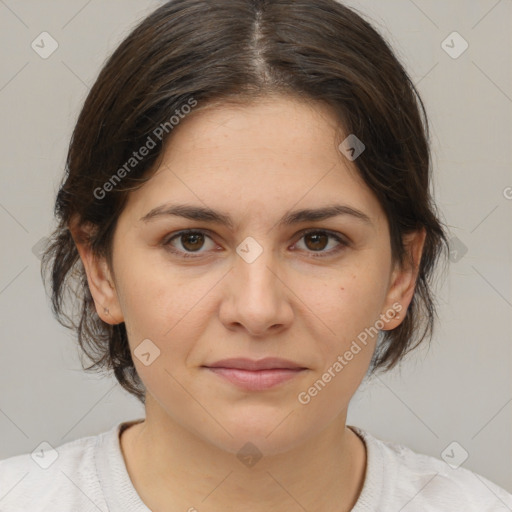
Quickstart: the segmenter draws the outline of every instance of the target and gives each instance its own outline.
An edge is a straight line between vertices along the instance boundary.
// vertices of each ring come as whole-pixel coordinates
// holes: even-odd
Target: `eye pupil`
[[[314,240],[313,245],[313,247],[311,247],[306,243],[310,249],[315,250],[321,250],[325,248],[326,247],[326,243],[328,240],[328,236],[325,234],[315,233],[313,234],[309,234],[305,236],[305,241],[313,239]],[[319,240],[320,239],[324,239],[320,241],[320,247],[318,246]]]
[[[186,234],[182,234],[182,245],[188,250],[197,250],[204,242],[204,238],[203,234],[199,233],[190,233]],[[188,242],[183,242],[183,240],[192,240],[192,242],[191,247],[187,246]],[[198,241],[202,243],[198,244]]]

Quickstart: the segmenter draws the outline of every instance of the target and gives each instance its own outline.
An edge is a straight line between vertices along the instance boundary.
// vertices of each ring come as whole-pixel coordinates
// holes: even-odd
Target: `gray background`
[[[414,450],[441,458],[446,447],[455,440],[454,456],[460,458],[466,449],[469,456],[463,465],[512,492],[512,349],[511,228],[512,211],[511,138],[512,82],[511,1],[376,0],[347,2],[369,17],[402,59],[426,103],[431,125],[437,202],[450,229],[452,251],[448,278],[438,286],[439,321],[431,349],[421,348],[394,371],[364,384],[352,400],[348,423],[367,429],[382,439],[400,442]],[[79,110],[106,57],[142,17],[162,3],[148,0],[22,0],[0,0],[0,40],[2,61],[0,69],[1,147],[0,227],[2,244],[0,267],[0,458],[31,451],[44,439],[54,446],[77,438],[102,432],[120,421],[144,416],[143,407],[117,385],[114,379],[83,373],[73,337],[53,319],[40,277],[39,261],[32,248],[53,230],[52,205],[64,167],[67,145]],[[30,46],[43,30],[49,32],[60,46],[48,59],[42,59]],[[440,44],[455,30],[470,44],[467,50],[454,60]]]

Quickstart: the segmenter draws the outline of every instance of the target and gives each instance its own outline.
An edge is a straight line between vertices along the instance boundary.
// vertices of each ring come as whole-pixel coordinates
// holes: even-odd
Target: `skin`
[[[147,390],[145,421],[130,427],[121,437],[121,446],[131,480],[142,499],[152,510],[267,511],[313,510],[318,511],[351,510],[364,484],[366,461],[365,443],[346,425],[347,406],[367,372],[377,337],[369,337],[367,343],[306,406],[296,398],[318,380],[357,337],[397,303],[401,305],[400,319],[387,319],[384,330],[398,327],[412,298],[425,234],[423,229],[404,240],[415,265],[403,269],[392,263],[388,222],[379,202],[355,172],[355,165],[340,153],[339,123],[327,106],[284,96],[273,96],[246,105],[222,105],[193,111],[174,130],[159,169],[143,187],[131,193],[117,225],[113,243],[113,268],[79,241],[78,228],[72,228],[99,316],[108,324],[126,323],[131,352],[146,338],[159,348],[161,354],[147,367],[134,355],[135,366]],[[307,368],[291,380],[265,391],[243,391],[201,366],[228,357],[264,358],[269,355],[289,359]],[[140,219],[154,208],[165,203],[205,206],[232,216],[234,227],[164,215],[145,222]],[[277,224],[282,215],[294,209],[317,208],[331,204],[346,204],[363,212],[371,219],[371,225],[349,215],[286,226]],[[171,245],[178,251],[199,254],[196,258],[182,258],[162,245],[174,233],[190,228],[208,230],[203,240],[175,237]],[[248,237],[254,238],[264,251],[250,264],[236,253],[236,248]],[[310,228],[333,231],[351,242],[344,248],[333,238],[317,241],[299,232]],[[248,441],[257,447],[263,457],[250,468],[235,456]]]

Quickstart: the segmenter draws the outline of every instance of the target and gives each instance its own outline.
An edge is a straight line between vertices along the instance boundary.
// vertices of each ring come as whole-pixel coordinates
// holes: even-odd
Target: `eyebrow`
[[[160,217],[173,216],[183,217],[190,220],[215,223],[234,229],[234,223],[230,216],[222,212],[205,207],[182,204],[173,205],[165,204],[154,208],[141,218],[140,221],[147,222]],[[297,210],[291,212],[287,212],[280,220],[278,224],[282,226],[295,224],[303,222],[311,222],[324,220],[342,215],[350,216],[367,224],[373,227],[373,224],[369,216],[363,212],[347,205],[334,204],[319,208],[312,208]]]

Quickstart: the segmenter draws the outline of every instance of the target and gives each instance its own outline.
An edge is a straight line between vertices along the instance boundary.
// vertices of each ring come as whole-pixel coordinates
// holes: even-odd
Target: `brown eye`
[[[306,232],[302,232],[302,238],[298,241],[303,244],[305,248],[300,248],[313,257],[322,257],[333,256],[342,250],[350,246],[350,243],[336,233],[323,230],[311,230]]]
[[[185,231],[177,233],[173,236],[162,242],[163,246],[172,253],[185,258],[188,257],[196,257],[207,256],[207,249],[214,249],[215,245],[211,237],[201,231],[193,230],[195,231]],[[211,243],[209,248],[206,243],[208,239]]]
[[[201,233],[188,233],[180,235],[181,242],[184,248],[188,251],[196,251],[201,248],[204,243],[204,235]]]
[[[318,232],[316,233],[312,233],[305,235],[304,239],[306,240],[306,246],[311,250],[315,251],[319,251],[324,250],[328,243],[329,236],[322,232]]]

